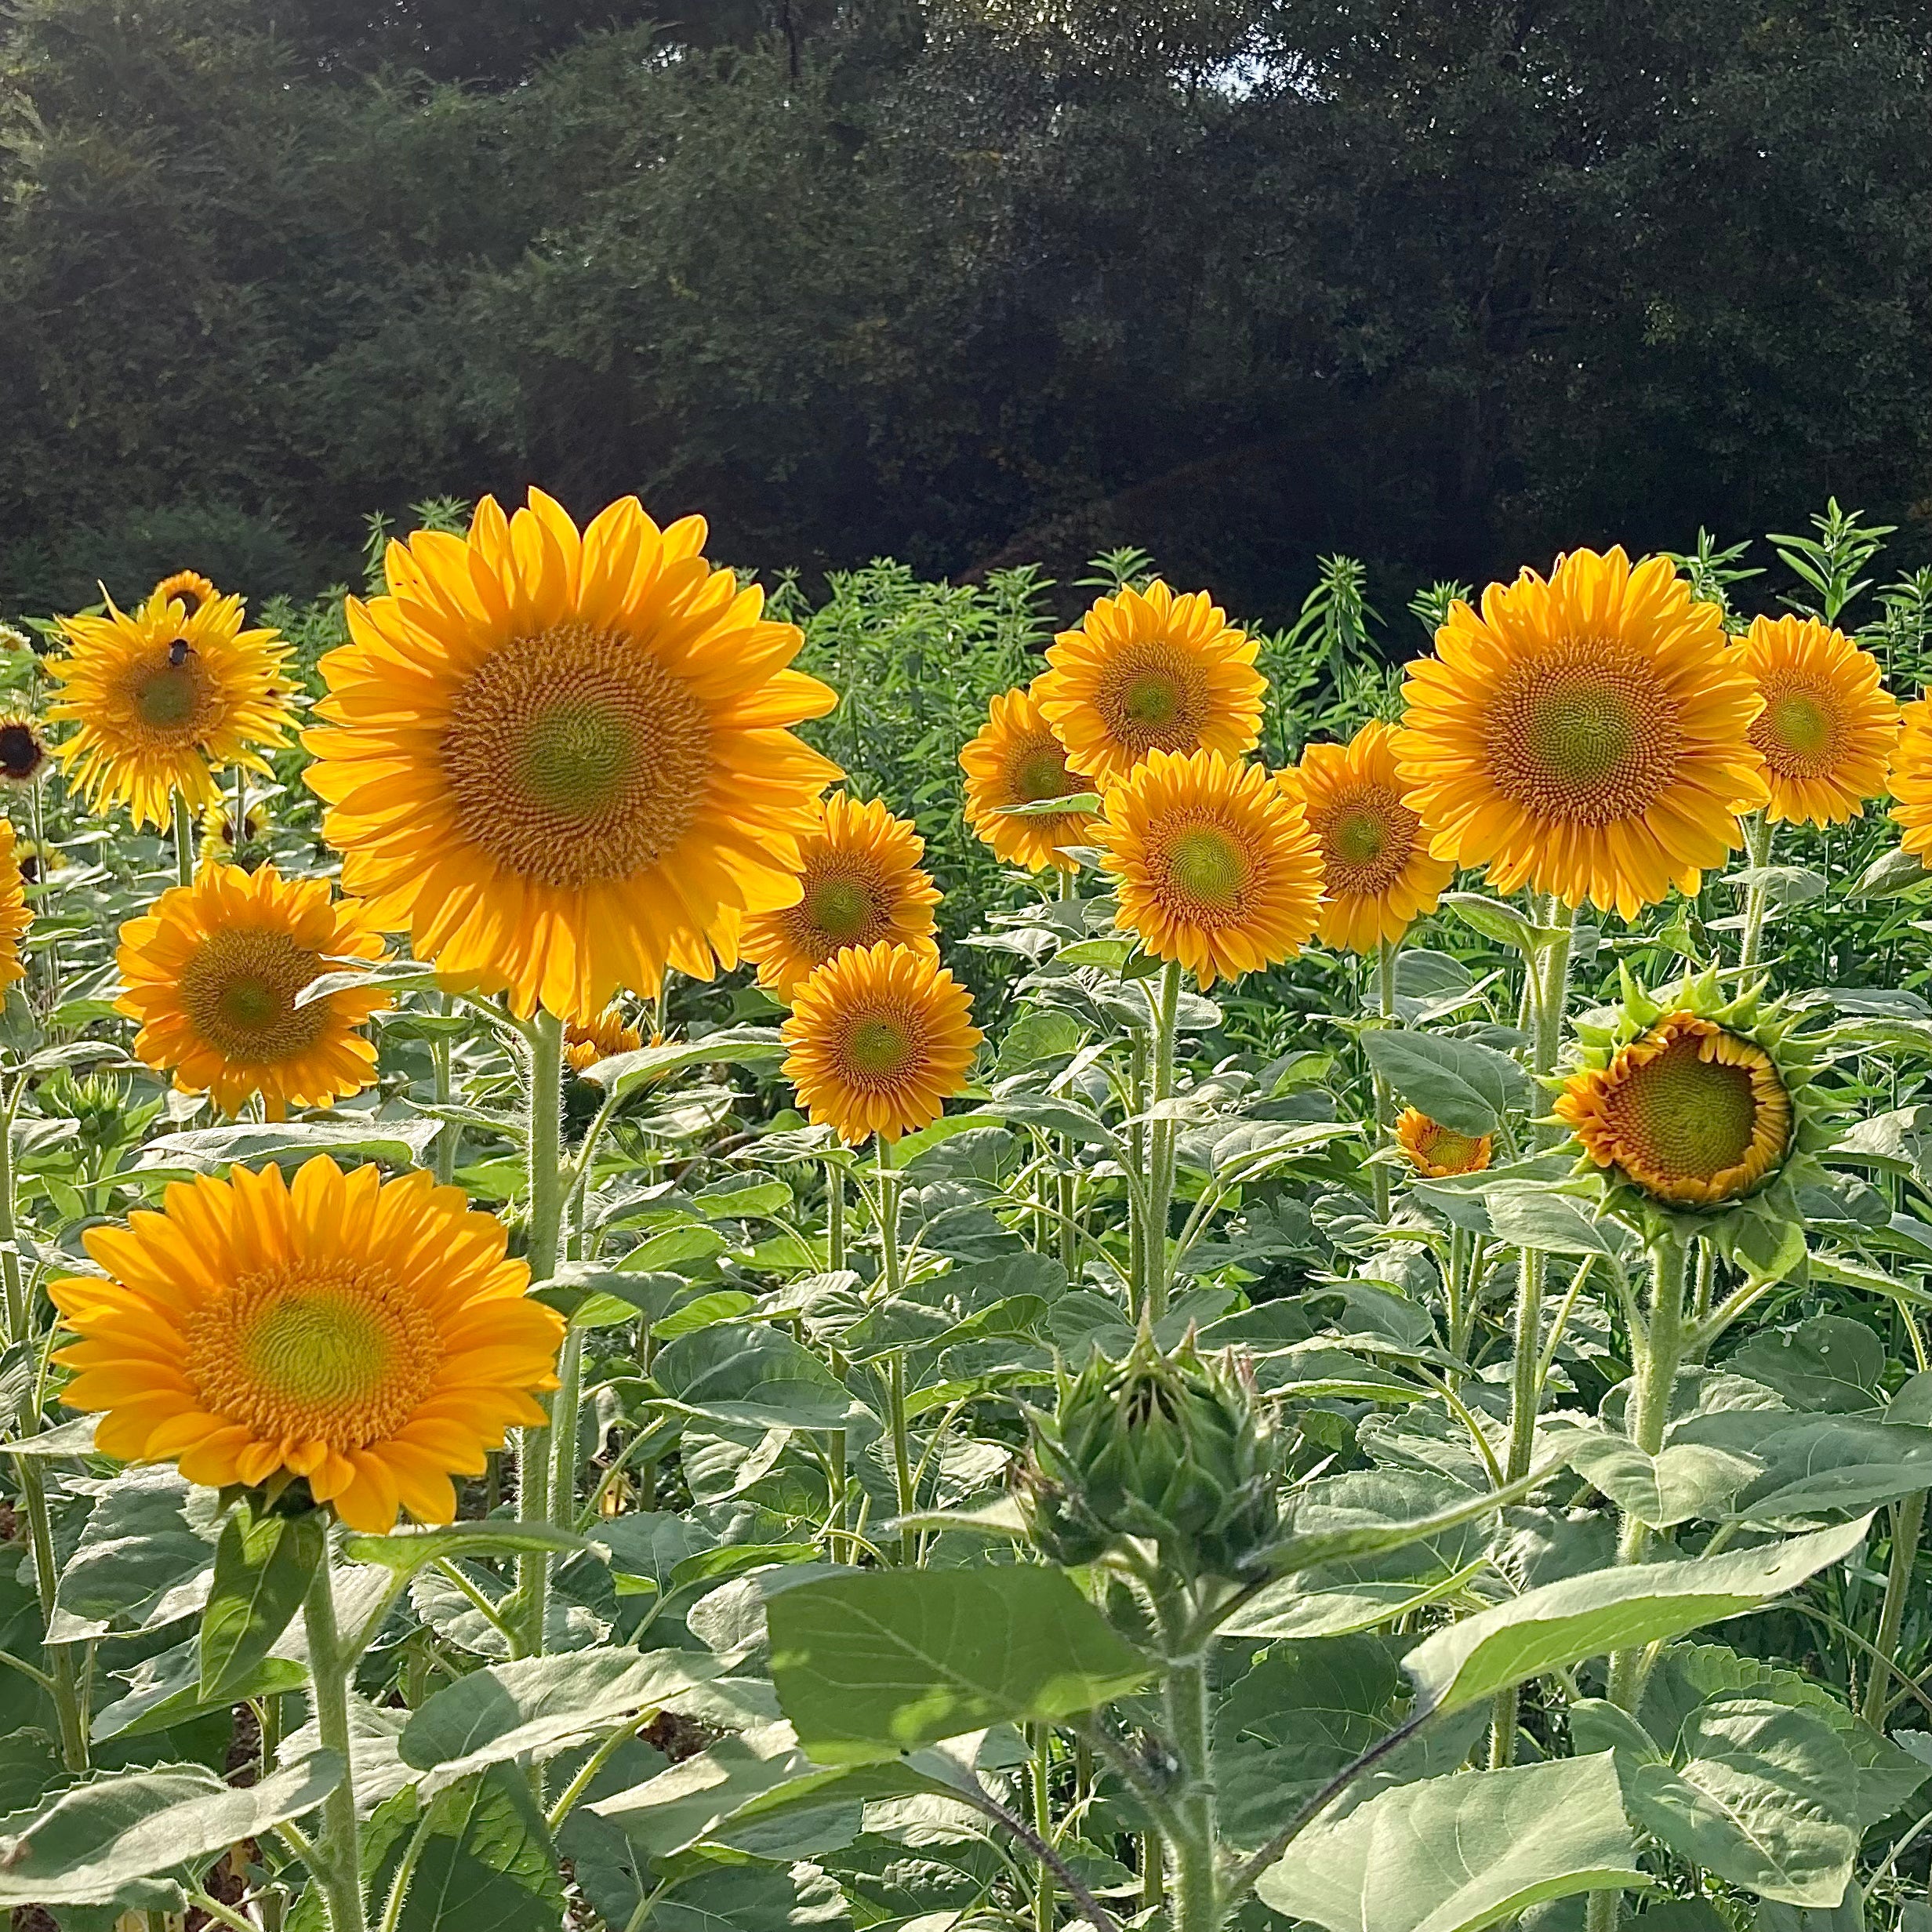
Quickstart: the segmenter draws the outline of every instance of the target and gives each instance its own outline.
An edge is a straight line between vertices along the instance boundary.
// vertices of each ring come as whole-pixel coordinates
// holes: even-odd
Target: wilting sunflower
[[[0,815],[0,989],[13,984],[26,976],[21,947],[31,921],[25,900],[25,883],[12,823]]]
[[[261,773],[269,770],[257,748],[283,745],[289,717],[283,666],[290,650],[271,629],[243,630],[242,600],[220,597],[191,611],[157,591],[135,613],[124,613],[109,601],[106,616],[79,616],[60,619],[67,653],[48,661],[48,670],[64,687],[47,715],[80,728],[55,754],[93,806],[126,804],[136,826],[165,823],[175,793],[198,810],[217,797],[216,769],[239,764]]]
[[[837,771],[787,728],[832,708],[834,693],[787,666],[803,641],[795,626],[761,620],[762,594],[704,561],[703,521],[688,518],[660,532],[634,497],[609,506],[581,534],[559,504],[535,490],[511,518],[490,498],[479,503],[467,538],[423,531],[387,553],[388,596],[347,603],[351,642],[326,656],[307,782],[330,805],[324,833],[343,855],[344,888],[367,899],[383,928],[410,932],[416,956],[472,984],[506,990],[522,1015],[541,1004],[562,1015],[597,1010],[621,986],[654,993],[666,964],[703,979],[732,950],[739,915],[774,910],[796,898],[799,840],[815,829],[817,796]]]
[[[29,712],[16,710],[0,713],[0,788],[28,790],[44,780],[52,768],[53,760],[39,720]]]
[[[1397,941],[1415,918],[1433,911],[1456,870],[1452,862],[1433,857],[1418,816],[1404,803],[1389,724],[1375,721],[1363,728],[1346,746],[1322,743],[1307,746],[1298,768],[1277,775],[1284,791],[1300,799],[1323,856],[1324,891],[1316,934],[1324,945],[1364,953],[1375,953],[1382,940]]]
[[[924,843],[911,824],[892,815],[882,804],[836,794],[823,802],[820,825],[800,841],[799,896],[795,902],[746,921],[739,939],[739,951],[759,965],[759,981],[782,1000],[790,1000],[798,984],[824,962],[846,949],[890,942],[937,957],[932,910],[941,897],[929,875],[919,867]]]
[[[1493,1156],[1493,1135],[1463,1135],[1412,1107],[1404,1109],[1394,1124],[1395,1138],[1416,1170],[1426,1178],[1442,1178],[1487,1170]]]
[[[571,1021],[565,1025],[565,1055],[570,1069],[579,1073],[602,1059],[640,1049],[645,1043],[640,1030],[626,1021],[620,1008],[610,1006],[588,1022]]]
[[[940,1115],[945,1099],[961,1091],[982,1034],[971,1022],[970,995],[931,954],[883,942],[868,948],[846,949],[814,973],[800,986],[781,1035],[790,1051],[783,1068],[813,1123],[828,1122],[848,1143],[856,1145],[875,1132],[889,1141],[926,1127]]]
[[[1898,731],[1899,706],[1882,685],[1879,661],[1838,630],[1814,619],[1790,616],[1775,619],[1760,616],[1738,647],[1765,706],[1748,732],[1761,758],[1770,794],[1769,819],[1825,825],[1859,815],[1865,801],[1883,794]]]
[[[526,1296],[527,1266],[507,1258],[504,1226],[419,1170],[383,1184],[373,1165],[344,1173],[328,1157],[314,1158],[289,1185],[276,1167],[169,1186],[162,1213],[137,1211],[125,1228],[95,1227],[83,1237],[88,1254],[108,1276],[59,1279],[50,1293],[78,1341],[54,1359],[78,1371],[64,1396],[75,1408],[107,1411],[96,1437],[101,1452],[127,1460],[175,1461],[188,1480],[209,1487],[307,1481],[310,1494],[355,1530],[387,1532],[401,1509],[426,1523],[451,1521],[456,1505],[451,1474],[479,1473],[508,1426],[545,1421],[533,1392],[551,1388],[561,1318]]]
[[[1513,585],[1489,586],[1480,614],[1458,601],[1437,635],[1436,655],[1409,665],[1405,726],[1394,740],[1407,801],[1431,829],[1434,856],[1487,869],[1495,887],[1507,893],[1523,886],[1631,917],[1677,886],[1687,893],[1741,841],[1737,813],[1764,804],[1767,794],[1748,732],[1760,703],[1747,671],[1725,639],[1716,606],[1696,601],[1667,557],[1652,557],[1632,568],[1620,548],[1603,554],[1582,550],[1560,559],[1549,582],[1526,568]]]
[[[959,761],[965,775],[964,812],[968,824],[1002,861],[1035,870],[1050,866],[1071,872],[1078,868],[1062,848],[1088,843],[1094,820],[1085,812],[1013,815],[1007,808],[1087,793],[1091,783],[1070,768],[1064,747],[1046,721],[1032,690],[1015,688],[992,698],[988,722],[961,750]]]
[[[125,990],[115,1008],[140,1023],[133,1051],[148,1066],[172,1071],[175,1087],[185,1092],[207,1091],[231,1115],[259,1093],[271,1120],[281,1120],[289,1108],[325,1105],[360,1091],[375,1078],[376,1051],[358,1029],[389,1000],[376,988],[340,990],[299,1006],[296,997],[315,979],[347,960],[380,958],[382,940],[358,903],[332,900],[327,881],[282,879],[271,865],[250,873],[230,865],[204,867],[193,884],[165,892],[149,913],[122,926],[118,964]]]
[[[1266,679],[1254,668],[1258,645],[1227,623],[1225,613],[1202,591],[1177,597],[1157,579],[1141,591],[1129,588],[1095,601],[1075,630],[1061,633],[1047,653],[1048,668],[1032,686],[1040,710],[1066,749],[1068,764],[1103,788],[1156,751],[1189,753],[1204,747],[1237,757],[1257,743]]]
[[[1095,837],[1117,888],[1117,926],[1136,932],[1149,953],[1193,970],[1204,988],[1298,953],[1315,932],[1323,884],[1322,854],[1298,799],[1284,794],[1262,768],[1235,762],[1214,750],[1185,755],[1157,751],[1109,791]]]

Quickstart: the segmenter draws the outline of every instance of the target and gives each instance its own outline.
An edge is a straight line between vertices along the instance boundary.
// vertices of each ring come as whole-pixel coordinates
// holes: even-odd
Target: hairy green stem
[[[902,1259],[899,1243],[901,1176],[892,1168],[888,1146],[882,1138],[878,1141],[877,1180],[881,1283],[888,1302],[898,1301],[902,1293]],[[902,1347],[891,1350],[888,1362],[888,1405],[898,1509],[900,1516],[909,1516],[916,1505],[906,1411],[904,1354]],[[909,1527],[900,1532],[900,1561],[909,1567],[917,1562],[920,1538],[917,1531]]]
[[[1206,1652],[1197,1651],[1186,1658],[1169,1660],[1163,1694],[1167,1724],[1186,1782],[1174,1807],[1180,1828],[1171,1835],[1173,1868],[1168,1889],[1169,1922],[1177,1932],[1218,1932],[1222,1915],[1217,1868],[1217,1817],[1210,1747],[1211,1705]]]
[[[175,844],[178,883],[183,887],[193,884],[194,873],[194,854],[192,817],[186,796],[177,790],[172,797],[172,830]]]
[[[1051,1842],[1052,1836],[1051,1781],[1052,1730],[1049,1725],[1040,1723],[1030,1726],[1033,1752],[1030,1774],[1033,1828],[1043,1841]],[[1033,1932],[1051,1932],[1056,1921],[1055,1887],[1051,1868],[1042,1860],[1039,1866],[1033,1898]]]
[[[1759,964],[1768,902],[1767,884],[1760,878],[1748,885],[1739,964],[1746,972]],[[1763,811],[1747,815],[1742,820],[1749,866],[1754,870],[1761,870],[1770,864],[1773,828]]]
[[[1175,1176],[1176,1122],[1158,1118],[1151,1123],[1146,1176],[1148,1208],[1141,1253],[1146,1280],[1141,1297],[1142,1309],[1149,1321],[1159,1321],[1166,1313],[1168,1296],[1170,1262],[1168,1226]],[[1182,970],[1178,963],[1170,961],[1164,968],[1153,1036],[1152,1105],[1171,1099],[1174,1091],[1178,1011]]]
[[[555,1274],[565,1190],[561,1158],[561,1081],[564,1022],[555,1015],[539,1009],[528,1032],[527,1261],[533,1281],[546,1280]],[[576,1417],[564,1406],[569,1391],[561,1388],[552,1401],[550,1426],[525,1429],[519,1443],[518,1518],[527,1524],[555,1522],[551,1476],[554,1434],[559,1430],[574,1433]],[[526,1552],[518,1558],[518,1592],[525,1654],[541,1654],[545,1647],[550,1555],[541,1550]]]
[[[1400,941],[1381,940],[1376,964],[1377,1011],[1385,1024],[1395,1015],[1396,960]],[[1378,1071],[1372,1073],[1376,1149],[1379,1153],[1387,1145],[1393,1110],[1390,1090],[1386,1079]],[[1377,1222],[1385,1225],[1390,1211],[1391,1188],[1389,1169],[1379,1160],[1371,1166]]]
[[[305,1598],[304,1611],[314,1706],[321,1745],[340,1755],[344,1767],[343,1778],[322,1802],[321,1833],[315,1847],[314,1876],[326,1909],[330,1932],[367,1932],[361,1885],[359,1829],[354,1787],[347,1698],[349,1678],[356,1659],[344,1651],[337,1628],[333,1603],[333,1561],[326,1559],[318,1566]]]
[[[1861,1713],[1867,1722],[1882,1731],[1890,1702],[1890,1683],[1925,1520],[1927,1494],[1923,1490],[1893,1505],[1891,1513],[1891,1549],[1886,1586],[1875,1643],[1876,1656],[1866,1683]]]

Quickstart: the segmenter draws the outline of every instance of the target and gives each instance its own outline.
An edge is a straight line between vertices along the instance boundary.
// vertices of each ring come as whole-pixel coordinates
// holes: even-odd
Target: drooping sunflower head
[[[187,611],[183,599],[155,593],[136,612],[124,613],[109,600],[106,616],[76,616],[60,620],[67,651],[47,664],[62,690],[49,707],[49,717],[79,728],[56,751],[70,778],[95,807],[125,804],[137,826],[165,823],[175,793],[198,810],[216,798],[216,771],[237,764],[266,773],[261,749],[284,744],[290,718],[283,666],[290,651],[271,629],[244,630],[242,599],[218,597]]]
[[[1364,726],[1346,746],[1320,743],[1307,746],[1299,766],[1277,775],[1277,782],[1288,795],[1299,798],[1322,854],[1324,888],[1317,932],[1324,945],[1373,953],[1384,940],[1397,941],[1414,919],[1433,911],[1455,873],[1454,862],[1431,855],[1428,836],[1417,814],[1405,803],[1393,747],[1393,728],[1378,721]]]
[[[884,942],[841,952],[806,979],[796,992],[793,1013],[780,1030],[790,1051],[783,1069],[812,1122],[830,1124],[848,1144],[857,1145],[874,1133],[889,1141],[932,1124],[947,1098],[962,1091],[982,1034],[971,1024],[970,997],[932,954]]]
[[[1324,880],[1322,853],[1298,798],[1286,794],[1261,767],[1241,764],[1211,750],[1185,755],[1157,751],[1106,794],[1105,812],[1095,835],[1117,891],[1117,926],[1135,932],[1148,952],[1193,971],[1204,987],[1281,961],[1299,952],[1315,932]]]
[[[372,1014],[389,1004],[386,994],[369,986],[340,989],[298,1005],[299,995],[322,974],[341,970],[343,960],[380,958],[383,943],[362,907],[354,901],[332,901],[327,881],[282,879],[272,865],[250,873],[231,865],[209,864],[191,885],[166,891],[148,913],[122,926],[118,962],[125,990],[116,1008],[140,1024],[133,1051],[147,1065],[170,1072],[179,1091],[208,1093],[229,1114],[260,1094],[269,1118],[279,1120],[290,1108],[327,1105],[365,1088],[375,1079],[376,1051],[361,1030]]]
[[[1066,750],[1068,764],[1102,789],[1156,751],[1186,753],[1204,748],[1238,757],[1256,744],[1266,679],[1255,669],[1258,645],[1229,624],[1204,590],[1177,597],[1157,579],[1140,591],[1130,587],[1095,601],[1077,629],[1060,634],[1046,654],[1048,666],[1032,687],[1040,711]]]
[[[888,942],[937,957],[933,911],[941,895],[920,864],[924,842],[911,824],[892,815],[880,801],[859,801],[839,793],[823,802],[818,826],[800,841],[799,896],[795,902],[746,921],[739,940],[739,952],[759,966],[759,981],[782,1000],[790,1000],[798,984],[826,961],[843,950]]]
[[[22,947],[31,921],[26,901],[25,884],[15,830],[10,821],[0,815],[0,990],[10,986],[26,976]]]
[[[53,768],[53,758],[40,721],[31,712],[16,709],[0,712],[0,790],[27,790],[43,782]]]
[[[609,506],[581,532],[559,504],[536,490],[513,518],[486,497],[463,537],[423,531],[388,551],[389,595],[347,603],[350,641],[321,661],[328,689],[304,741],[315,757],[307,780],[329,804],[324,833],[343,855],[344,888],[367,899],[380,925],[411,934],[416,955],[474,985],[506,990],[519,1013],[594,1011],[622,987],[655,993],[667,964],[699,979],[733,960],[739,921],[793,902],[801,840],[815,827],[817,796],[837,772],[788,728],[832,708],[834,693],[789,667],[803,640],[796,627],[761,619],[762,594],[704,561],[703,521],[689,518],[660,531],[633,497]]]
[[[1002,861],[1035,871],[1049,866],[1071,873],[1078,867],[1063,848],[1089,842],[1094,819],[1084,812],[1015,814],[1011,808],[1089,793],[1091,782],[1070,768],[1064,746],[1048,722],[1036,698],[1033,688],[1014,688],[993,698],[987,723],[963,749],[959,759],[964,774],[964,813],[968,825]]]
[[[53,1283],[51,1295],[78,1340],[54,1358],[76,1372],[64,1396],[74,1407],[106,1412],[96,1437],[101,1453],[129,1460],[174,1461],[192,1483],[280,1487],[298,1476],[351,1528],[380,1534],[392,1527],[401,1509],[426,1523],[451,1521],[456,1506],[451,1475],[479,1473],[510,1425],[544,1422],[535,1392],[552,1388],[561,1317],[527,1297],[528,1267],[507,1257],[505,1228],[420,1170],[385,1183],[372,1165],[345,1174],[326,1157],[314,1158],[289,1184],[276,1167],[170,1185],[161,1213],[136,1212],[127,1227],[89,1229],[86,1250],[107,1277],[71,1277]]]
[[[1814,619],[1789,616],[1775,619],[1760,616],[1738,647],[1764,705],[1748,734],[1761,759],[1770,796],[1770,819],[1823,825],[1858,816],[1865,801],[1884,794],[1898,729],[1899,706],[1883,686],[1879,661],[1838,630]]]
[[[219,594],[213,583],[205,576],[191,570],[181,570],[165,578],[155,586],[154,595],[182,605],[184,616],[191,616],[205,606],[216,601]]]
[[[1426,1178],[1438,1179],[1484,1171],[1491,1166],[1493,1153],[1493,1135],[1463,1135],[1412,1107],[1404,1109],[1395,1121],[1395,1138],[1415,1170]]]
[[[1479,613],[1458,601],[1437,636],[1436,653],[1408,666],[1406,721],[1394,743],[1407,802],[1431,828],[1434,855],[1487,870],[1505,893],[1525,886],[1630,917],[1677,887],[1687,892],[1741,841],[1738,812],[1763,804],[1767,795],[1749,730],[1760,705],[1748,673],[1726,641],[1716,606],[1695,601],[1667,557],[1651,557],[1633,568],[1619,548],[1603,554],[1582,550],[1560,558],[1548,581],[1527,568],[1511,586],[1491,585]]]
[[[613,1004],[588,1020],[568,1021],[565,1031],[565,1056],[570,1070],[579,1073],[604,1059],[639,1049],[645,1044],[641,1030],[626,1019],[621,1008]]]

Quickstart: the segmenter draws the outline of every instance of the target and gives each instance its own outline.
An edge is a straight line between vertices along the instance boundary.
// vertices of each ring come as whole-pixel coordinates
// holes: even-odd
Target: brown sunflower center
[[[47,763],[47,754],[38,735],[29,723],[16,721],[0,724],[0,775],[18,782],[36,776]]]
[[[1829,694],[1813,686],[1766,685],[1764,710],[1749,728],[1749,736],[1771,770],[1783,777],[1801,778],[1825,775],[1834,768],[1839,752],[1839,719]]]
[[[393,1435],[409,1419],[432,1385],[443,1351],[434,1316],[385,1272],[345,1261],[320,1266],[296,1260],[242,1276],[184,1322],[188,1371],[198,1394],[211,1411],[247,1427],[258,1440],[296,1444],[321,1441],[339,1451],[361,1448]]]
[[[457,696],[440,749],[462,833],[508,872],[552,887],[576,888],[643,873],[676,844],[695,816],[714,766],[709,722],[700,699],[631,638],[569,622],[506,645],[475,670]]]
[[[1513,665],[1500,681],[1487,718],[1485,735],[1491,772],[1498,790],[1538,819],[1597,826],[1639,817],[1667,790],[1675,776],[1683,743],[1673,699],[1659,687],[1653,670],[1632,661],[1608,643],[1582,639]]]
[[[1326,888],[1331,896],[1378,897],[1397,881],[1412,855],[1418,819],[1389,788],[1372,786],[1342,796],[1315,827],[1323,846]]]
[[[1709,1184],[1745,1164],[1765,1124],[1751,1070],[1746,1066],[1704,1057],[1698,1036],[1676,1038],[1653,1058],[1636,1066],[1607,1096],[1604,1114],[1622,1148],[1622,1164],[1639,1184],[1665,1187],[1687,1182]]]
[[[1164,639],[1152,639],[1128,645],[1115,653],[1100,674],[1095,694],[1095,706],[1109,736],[1138,760],[1155,750],[1190,750],[1197,747],[1212,693],[1200,664]]]
[[[329,1022],[329,1004],[324,999],[297,1008],[295,997],[322,969],[320,955],[299,946],[288,933],[271,928],[229,928],[209,932],[180,970],[179,987],[183,1007],[199,1037],[231,1061],[258,1064],[277,1062],[305,1051],[316,1041]]]
[[[1016,802],[1030,802],[1065,796],[1084,789],[1084,783],[1067,769],[1062,748],[1051,739],[1025,746],[1010,768],[1009,783]]]

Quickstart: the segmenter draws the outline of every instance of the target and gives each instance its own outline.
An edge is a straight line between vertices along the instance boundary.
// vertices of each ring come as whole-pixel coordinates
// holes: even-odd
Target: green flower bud
[[[1163,1356],[1144,1328],[1126,1360],[1115,1364],[1096,1357],[1061,1388],[1055,1414],[1034,1418],[1031,1453],[1017,1474],[1016,1489],[1033,1539],[1045,1554],[1063,1564],[1091,1563],[1126,1538],[1155,1544],[1164,1567],[1190,1578],[1213,1574],[1241,1581],[1253,1574],[1258,1556],[1277,1536],[1281,1459],[1275,1433],[1256,1407],[1251,1382],[1235,1356],[1204,1360],[1190,1335],[1171,1358]]]

